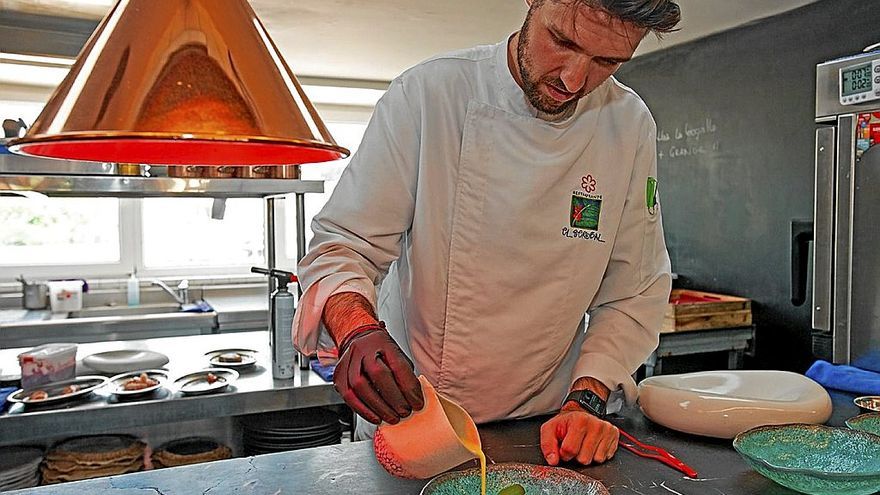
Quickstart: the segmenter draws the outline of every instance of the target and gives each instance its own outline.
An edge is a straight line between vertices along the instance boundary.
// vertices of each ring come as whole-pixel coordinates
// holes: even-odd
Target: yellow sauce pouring
[[[481,495],[486,495],[487,473],[486,459],[485,454],[481,451],[481,446],[479,442],[479,437],[476,444],[468,441],[468,439],[462,438],[462,443],[466,449],[473,453],[479,460],[481,471]]]
[[[447,401],[441,399],[441,404],[447,412],[447,416],[461,443],[466,449],[477,457],[480,463],[481,473],[481,495],[486,495],[487,475],[486,457],[481,448],[481,441],[475,425],[468,415],[454,414],[450,414],[449,407]]]

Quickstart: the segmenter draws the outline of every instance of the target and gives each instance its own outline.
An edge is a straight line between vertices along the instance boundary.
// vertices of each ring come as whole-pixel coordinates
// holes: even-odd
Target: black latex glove
[[[371,423],[379,424],[381,420],[394,425],[414,411],[422,409],[424,402],[420,384],[414,373],[412,364],[386,330],[377,329],[358,334],[343,344],[334,374],[334,386],[347,404],[357,413]]]

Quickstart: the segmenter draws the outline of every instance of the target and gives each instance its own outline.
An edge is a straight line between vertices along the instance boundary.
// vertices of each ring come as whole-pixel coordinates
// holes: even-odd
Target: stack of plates
[[[343,433],[348,432],[349,437],[353,442],[354,438],[354,413],[348,406],[343,404],[344,405],[339,406],[339,420],[341,428]]]
[[[152,455],[153,464],[156,468],[171,467],[231,458],[231,449],[209,438],[199,437],[189,437],[168,442],[159,447]]]
[[[145,444],[133,436],[125,435],[96,435],[76,437],[58,443],[48,452],[42,471],[44,485],[48,484],[136,472],[143,469]]]
[[[40,463],[43,459],[43,451],[39,448],[10,446],[0,448],[0,491],[28,488],[37,486],[40,480],[38,469]]]
[[[335,411],[322,408],[312,408],[255,415],[244,418],[242,422],[245,455],[254,455],[337,444],[341,443],[341,428],[338,415]]]

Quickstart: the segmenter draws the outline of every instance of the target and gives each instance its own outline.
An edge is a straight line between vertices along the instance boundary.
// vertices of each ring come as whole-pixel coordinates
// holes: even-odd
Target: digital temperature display
[[[872,63],[865,64],[841,70],[841,96],[845,97],[870,91],[872,88]]]

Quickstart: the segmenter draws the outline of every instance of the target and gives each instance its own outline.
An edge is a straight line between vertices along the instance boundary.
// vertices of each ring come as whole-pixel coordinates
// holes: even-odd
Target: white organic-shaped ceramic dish
[[[127,349],[102,352],[90,355],[85,357],[82,361],[84,365],[99,372],[117,374],[140,370],[160,368],[169,362],[168,357],[164,354],[149,350]]]
[[[823,424],[828,420],[832,411],[832,402],[824,388],[807,377],[794,373],[781,371],[738,370],[734,371],[713,371],[651,377],[644,380],[639,384],[639,403],[644,414],[654,422],[678,431],[717,438],[732,438],[742,432],[758,426],[794,423]]]

